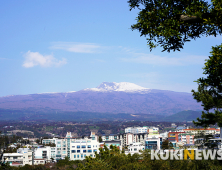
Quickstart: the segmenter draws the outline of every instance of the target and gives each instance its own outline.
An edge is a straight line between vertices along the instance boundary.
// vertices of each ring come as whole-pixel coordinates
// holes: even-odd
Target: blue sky
[[[1,27],[0,36],[0,96],[49,92],[58,92],[77,91],[82,89],[95,87],[104,81],[109,82],[130,82],[148,88],[187,92],[197,88],[197,84],[193,81],[202,76],[204,61],[208,57],[212,46],[221,44],[222,37],[205,37],[190,42],[186,44],[181,52],[162,53],[160,48],[156,48],[151,53],[146,43],[145,37],[140,37],[139,31],[132,31],[130,28],[132,24],[136,23],[137,10],[129,11],[129,6],[126,0],[93,0],[46,0],[34,0],[30,1],[26,0],[9,0],[0,2],[0,23]]]

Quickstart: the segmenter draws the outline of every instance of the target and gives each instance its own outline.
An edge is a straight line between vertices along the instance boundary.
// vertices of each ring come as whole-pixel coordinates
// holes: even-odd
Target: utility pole
[[[34,147],[32,145],[32,166],[34,166]]]

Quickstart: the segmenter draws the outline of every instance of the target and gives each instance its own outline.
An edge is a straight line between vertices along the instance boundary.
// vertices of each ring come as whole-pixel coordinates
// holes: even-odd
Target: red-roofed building
[[[169,132],[168,135],[168,141],[172,143],[178,142],[179,140],[178,139],[178,135],[186,132]]]
[[[212,135],[216,134],[220,134],[220,129],[218,128],[204,128],[196,129],[192,128],[194,129],[183,129],[183,131],[187,133],[191,133],[195,135],[199,133],[203,133],[202,132],[206,135],[212,134]]]

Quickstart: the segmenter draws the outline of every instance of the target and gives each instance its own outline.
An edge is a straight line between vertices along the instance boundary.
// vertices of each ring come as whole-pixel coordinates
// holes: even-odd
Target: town
[[[56,128],[62,129],[62,135],[66,126],[71,127],[83,127],[88,134],[88,135],[77,133],[75,130],[71,131],[67,131],[65,135],[63,136],[56,135],[49,132],[47,137],[40,137],[37,131],[38,137],[35,137],[34,132],[26,130],[16,130],[14,126],[19,126],[15,122],[13,123],[5,122],[5,126],[2,127],[3,131],[1,134],[0,148],[1,146],[1,160],[2,164],[7,164],[11,166],[37,165],[41,164],[54,163],[67,158],[70,160],[83,160],[87,157],[95,158],[97,153],[98,155],[101,148],[107,147],[109,149],[114,146],[126,154],[140,154],[145,150],[150,150],[152,149],[157,150],[166,149],[164,150],[189,148],[198,149],[220,149],[221,147],[220,128],[215,127],[203,128],[191,127],[192,123],[188,123],[184,124],[184,122],[177,123],[155,122],[140,122],[118,122],[119,127],[113,123],[119,130],[119,133],[112,133],[112,130],[104,129],[101,129],[101,122],[93,124],[89,123],[56,122],[61,126]],[[42,123],[42,128],[47,128],[47,125],[51,125],[51,123]],[[16,137],[15,134],[23,134],[23,137]],[[26,122],[23,126],[25,125],[29,127],[28,125],[34,122]],[[112,123],[109,122],[110,128],[112,129]],[[154,126],[145,126],[145,124],[150,125]],[[8,139],[7,142],[2,139]],[[39,123],[35,125],[39,127]],[[87,130],[87,126],[91,127]],[[6,126],[6,123],[11,124]],[[164,127],[163,125],[168,126],[170,127]],[[134,125],[132,126],[127,126],[128,125]],[[30,137],[25,137],[26,135]]]

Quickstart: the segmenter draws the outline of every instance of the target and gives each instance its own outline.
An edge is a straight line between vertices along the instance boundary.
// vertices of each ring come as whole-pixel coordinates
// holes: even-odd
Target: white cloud
[[[54,55],[45,55],[45,56],[39,53],[40,52],[35,52],[27,51],[29,52],[25,53],[24,58],[25,56],[25,60],[23,64],[23,67],[29,68],[32,67],[39,65],[40,66],[45,67],[58,66],[56,67],[63,65],[67,63],[65,58],[64,58],[61,60],[57,60],[57,59],[52,56]]]
[[[60,49],[72,52],[79,53],[96,53],[99,51],[97,50],[101,48],[102,47],[98,45],[93,43],[83,43],[67,42],[55,42],[57,43],[53,43],[53,45],[49,48],[56,49]]]
[[[125,62],[131,62],[147,64],[154,65],[160,65],[165,66],[163,65],[170,66],[179,66],[186,65],[199,64],[203,65],[203,64],[208,57],[204,56],[193,55],[178,53],[179,56],[173,57],[171,57],[175,55],[169,56],[162,56],[151,54],[139,53],[131,52],[129,53],[133,55],[133,57],[125,58],[120,59]]]

